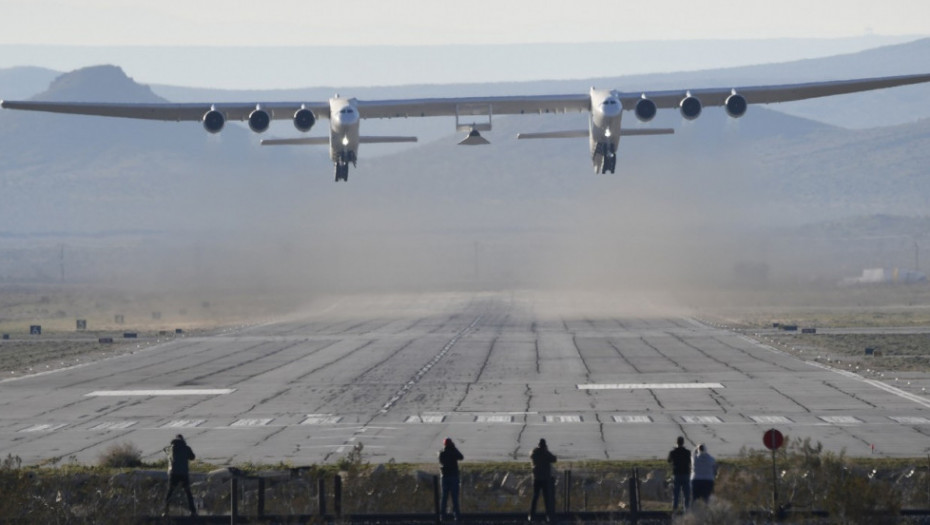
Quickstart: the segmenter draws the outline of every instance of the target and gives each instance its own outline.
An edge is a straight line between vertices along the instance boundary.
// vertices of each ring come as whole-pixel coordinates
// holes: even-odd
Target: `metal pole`
[[[442,518],[442,511],[445,509],[440,509],[439,479],[435,474],[432,478],[434,501],[434,510],[437,522],[440,522]]]
[[[230,521],[231,525],[237,525],[238,499],[238,478],[234,476],[231,479],[230,488],[231,486],[230,501]]]
[[[318,481],[318,499],[319,515],[323,518],[326,514],[326,503],[325,480],[323,477],[320,477]]]
[[[342,483],[340,475],[336,474],[334,478],[334,513],[337,518],[342,516]]]
[[[772,465],[773,487],[773,512],[778,513],[778,503],[777,505],[778,497],[777,480],[776,457],[776,452],[774,448],[772,450]]]
[[[564,470],[563,473],[563,512],[569,512],[569,508],[570,504],[569,499],[570,481],[571,477],[570,470]]]

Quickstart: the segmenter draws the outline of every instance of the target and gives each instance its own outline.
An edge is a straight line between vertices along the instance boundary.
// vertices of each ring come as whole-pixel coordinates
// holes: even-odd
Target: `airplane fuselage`
[[[336,96],[330,99],[330,157],[334,163],[354,161],[357,159],[359,140],[360,119],[358,110],[354,104],[354,99],[347,99]]]
[[[617,147],[621,136],[620,132],[623,105],[612,90],[599,90],[592,88],[590,92],[591,104],[589,123],[589,141],[590,151],[595,172],[604,173],[608,171],[614,172]]]

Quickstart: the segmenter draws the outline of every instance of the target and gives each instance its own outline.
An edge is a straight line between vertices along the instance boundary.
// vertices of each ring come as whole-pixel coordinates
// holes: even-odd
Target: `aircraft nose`
[[[344,108],[334,115],[334,120],[342,126],[356,124],[359,120],[359,116],[357,112],[354,108]]]
[[[604,116],[609,117],[615,117],[619,115],[622,110],[622,106],[619,100],[613,97],[609,97],[601,103],[601,111]]]

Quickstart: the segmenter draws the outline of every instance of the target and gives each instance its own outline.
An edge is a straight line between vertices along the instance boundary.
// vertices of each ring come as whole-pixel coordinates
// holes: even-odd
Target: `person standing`
[[[717,472],[717,465],[714,457],[707,452],[706,445],[700,444],[694,452],[693,471],[691,480],[692,484],[692,496],[695,501],[700,499],[707,503],[714,489],[714,485]]]
[[[529,522],[533,520],[540,492],[542,492],[546,511],[546,520],[551,521],[554,509],[553,498],[553,482],[552,469],[551,465],[557,461],[556,456],[552,454],[549,450],[545,439],[540,439],[537,446],[533,450],[530,455],[531,460],[533,467],[533,495],[530,509],[528,517]]]
[[[164,449],[168,457],[169,488],[165,500],[165,509],[163,516],[168,516],[170,498],[176,486],[180,484],[186,493],[189,508],[191,517],[197,515],[190,486],[189,471],[189,461],[195,460],[195,454],[187,444],[183,436],[179,433],[171,442],[169,446]]]
[[[677,437],[677,447],[670,451],[667,461],[672,465],[673,475],[673,512],[678,510],[680,501],[680,495],[683,495],[683,506],[685,510],[690,509],[691,499],[691,476],[692,464],[690,451],[684,447],[684,437]]]
[[[463,455],[457,448],[451,439],[447,437],[443,442],[443,448],[439,453],[439,459],[441,475],[441,507],[440,516],[445,516],[447,504],[450,494],[452,500],[453,516],[454,520],[458,522],[460,515],[459,499],[460,483],[459,469],[458,462],[464,459]]]

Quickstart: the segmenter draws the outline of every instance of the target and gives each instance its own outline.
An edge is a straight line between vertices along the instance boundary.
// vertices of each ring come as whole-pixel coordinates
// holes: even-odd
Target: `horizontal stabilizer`
[[[590,134],[589,130],[570,130],[568,131],[540,132],[538,133],[518,133],[517,138],[520,139],[541,139],[564,138],[587,138]]]
[[[329,137],[306,137],[302,138],[282,139],[265,139],[261,140],[261,145],[265,146],[270,145],[329,145],[330,142]]]
[[[656,128],[652,129],[621,129],[620,134],[622,136],[652,135],[674,134],[674,129],[670,128]]]
[[[361,136],[359,139],[359,143],[364,143],[368,144],[377,143],[398,143],[417,142],[417,137],[413,136]]]

